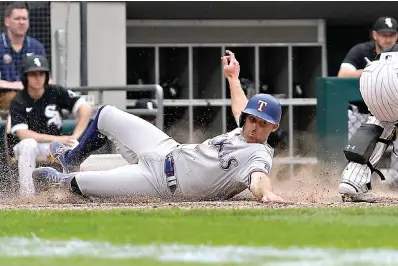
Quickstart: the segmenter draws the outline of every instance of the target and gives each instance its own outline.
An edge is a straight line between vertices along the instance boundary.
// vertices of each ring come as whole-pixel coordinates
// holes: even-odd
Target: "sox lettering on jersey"
[[[62,126],[62,121],[61,116],[55,105],[47,105],[45,109],[45,116],[49,118],[50,118],[47,123],[49,127],[52,124],[59,128]]]
[[[223,151],[224,147],[224,145],[229,144],[231,144],[229,140],[227,139],[223,139],[218,142],[214,143],[213,145],[218,151],[218,157],[220,164],[221,169],[225,170],[226,171],[230,170],[232,166],[236,167],[238,166],[238,162],[236,158],[235,157],[231,157],[227,159],[225,159],[223,158],[232,152],[233,151],[227,152],[229,151]]]
[[[262,112],[264,107],[268,106],[267,105],[267,103],[261,100],[258,101],[259,108],[258,106],[258,111]]]

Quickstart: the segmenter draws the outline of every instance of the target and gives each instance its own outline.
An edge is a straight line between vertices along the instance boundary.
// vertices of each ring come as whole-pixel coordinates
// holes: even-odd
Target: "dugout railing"
[[[155,100],[157,107],[152,110],[146,109],[136,109],[128,108],[126,100],[126,107],[125,111],[139,116],[142,115],[156,115],[156,126],[162,130],[164,130],[164,106],[163,89],[160,85],[156,84],[144,84],[142,85],[137,85],[115,86],[86,86],[72,87],[68,87],[69,90],[76,92],[80,92],[85,94],[88,92],[98,92],[98,96],[95,100],[94,106],[99,106],[104,104],[104,91],[124,91],[128,92],[132,91],[136,92],[143,91],[155,91]]]

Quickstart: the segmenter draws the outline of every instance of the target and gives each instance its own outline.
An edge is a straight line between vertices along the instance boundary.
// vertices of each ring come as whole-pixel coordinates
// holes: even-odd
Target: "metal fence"
[[[87,86],[69,87],[68,89],[76,92],[80,92],[84,93],[89,92],[98,91],[98,100],[96,101],[96,105],[103,105],[104,103],[103,95],[104,91],[155,91],[155,97],[157,108],[152,110],[146,109],[128,109],[126,104],[126,111],[133,114],[138,115],[156,115],[156,126],[162,130],[164,130],[164,107],[163,102],[164,98],[163,93],[163,89],[160,85],[154,84],[146,84],[144,85],[137,85],[115,86]]]

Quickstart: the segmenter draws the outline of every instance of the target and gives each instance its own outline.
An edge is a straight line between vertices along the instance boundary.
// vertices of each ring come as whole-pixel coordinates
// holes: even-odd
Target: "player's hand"
[[[70,136],[60,136],[57,138],[57,142],[58,141],[65,145],[69,147],[74,147],[76,144],[77,140],[74,138]]]
[[[227,79],[237,79],[239,78],[240,68],[239,62],[236,59],[234,53],[230,52],[232,51],[227,50],[226,53],[228,55],[226,55],[221,58],[222,60],[223,65],[224,75]]]
[[[261,201],[264,203],[293,203],[289,201],[288,201],[277,195],[271,192],[267,192],[262,198]]]

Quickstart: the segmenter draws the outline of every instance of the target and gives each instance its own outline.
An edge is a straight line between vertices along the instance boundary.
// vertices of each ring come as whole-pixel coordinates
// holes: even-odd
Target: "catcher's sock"
[[[105,145],[107,141],[107,137],[100,133],[97,126],[100,113],[104,106],[102,106],[98,111],[95,118],[85,132],[80,141],[78,145],[73,149],[64,154],[65,162],[69,165],[80,165],[85,159],[89,157],[91,153],[97,150]]]

